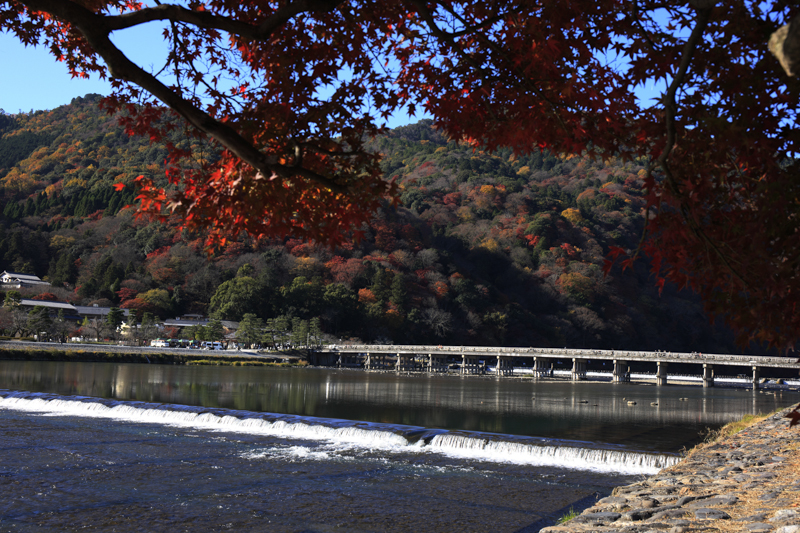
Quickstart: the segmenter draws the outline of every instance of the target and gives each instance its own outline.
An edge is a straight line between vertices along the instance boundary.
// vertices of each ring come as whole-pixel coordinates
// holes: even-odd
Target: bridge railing
[[[656,352],[636,351],[556,348],[494,347],[439,345],[376,345],[355,344],[351,345],[331,345],[320,350],[325,352],[386,353],[412,353],[422,355],[430,353],[451,355],[474,354],[491,357],[502,356],[531,357],[538,356],[570,358],[666,361],[699,363],[717,361],[722,363],[746,366],[769,365],[777,365],[800,368],[800,364],[780,357],[673,352]]]

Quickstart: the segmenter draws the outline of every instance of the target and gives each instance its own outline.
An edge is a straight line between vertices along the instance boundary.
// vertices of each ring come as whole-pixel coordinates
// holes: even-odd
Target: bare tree
[[[424,323],[432,330],[437,337],[444,337],[452,330],[452,316],[449,312],[436,308],[429,308],[424,310],[422,314]]]

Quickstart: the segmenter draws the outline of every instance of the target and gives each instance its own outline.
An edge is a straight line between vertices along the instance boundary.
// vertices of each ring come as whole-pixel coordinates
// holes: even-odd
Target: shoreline
[[[693,451],[676,465],[631,485],[616,487],[612,495],[599,501],[593,496],[569,504],[525,529],[531,532],[543,527],[546,533],[568,532],[581,533],[589,531],[639,533],[662,530],[678,533],[703,529],[723,531],[768,531],[776,533],[800,533],[800,522],[781,522],[786,514],[774,514],[790,508],[786,505],[773,508],[763,505],[748,516],[735,515],[727,505],[707,503],[722,501],[714,498],[733,495],[738,503],[757,499],[771,491],[781,494],[787,489],[778,483],[798,479],[800,471],[800,427],[789,429],[796,439],[792,455],[787,455],[787,448],[780,446],[781,439],[774,439],[772,433],[789,423],[784,419],[766,430],[762,440],[772,438],[768,443],[772,448],[765,447],[761,442],[745,444],[727,443],[738,435]],[[262,363],[263,356],[242,352],[223,352],[93,345],[42,346],[40,342],[26,347],[13,342],[0,343],[0,360],[7,360],[175,364],[193,364],[206,359],[208,365],[223,360],[228,364]],[[439,374],[386,370],[366,371],[392,375],[462,378],[466,377],[497,381],[502,377],[491,374],[472,375],[452,373]],[[763,513],[763,520],[776,526],[765,529],[730,529],[736,520],[755,516]],[[757,392],[767,394],[796,390],[793,385],[767,383]],[[634,374],[630,385],[656,387],[655,377]],[[705,501],[711,511],[719,510],[722,514],[710,512],[698,518],[690,501]],[[570,383],[569,372],[556,372],[555,377],[537,380],[542,383]],[[569,524],[554,526],[555,520],[573,510],[583,513]],[[754,392],[746,387],[720,379],[715,388]],[[669,385],[702,388],[702,381],[671,379]],[[610,376],[592,372],[583,383],[611,382]],[[530,374],[518,373],[501,378],[527,382],[535,382]],[[309,367],[319,369],[366,372],[362,368]],[[795,501],[800,501],[800,481],[793,486]],[[764,479],[772,484],[762,485],[760,474],[777,474]],[[758,433],[758,424],[741,432]],[[748,487],[737,489],[728,477]],[[779,474],[785,466],[793,469],[791,474]],[[756,487],[759,491],[755,497],[748,496]],[[709,456],[698,455],[708,450],[714,452]],[[728,524],[724,528],[716,529],[721,523]],[[781,529],[798,526],[794,531]],[[730,490],[720,494],[720,487]],[[649,514],[641,509],[654,510]],[[597,520],[609,520],[607,524]]]
[[[567,522],[541,529],[541,533],[609,533],[621,531],[628,533],[643,533],[651,531],[678,533],[696,531],[800,533],[800,478],[800,426],[790,427],[786,413],[800,407],[800,403],[780,411],[728,437],[695,448],[680,462],[642,481],[614,489],[612,495],[602,499]]]
[[[286,366],[307,366],[298,363],[302,357],[298,354],[291,352],[278,352],[268,355],[257,354],[247,351],[228,351],[190,350],[182,348],[164,348],[123,346],[96,344],[58,344],[12,341],[0,341],[0,360],[70,362],[97,362],[176,365],[193,364],[244,366],[250,365],[271,366],[281,365]]]
[[[513,379],[543,382],[556,382],[571,381],[569,370],[555,370],[555,376],[535,379],[528,368],[517,369],[512,376],[498,376],[490,372],[482,374],[463,374],[452,372],[430,374],[421,372],[386,370],[368,370],[361,368],[316,366],[306,363],[307,350],[262,353],[252,350],[233,351],[191,350],[184,348],[167,348],[124,346],[103,344],[62,344],[20,341],[0,341],[0,360],[71,362],[107,362],[114,363],[231,366],[273,366],[335,369],[345,371],[371,372],[415,376],[423,375],[493,379]],[[778,378],[765,378],[759,386],[759,392],[786,391],[800,392],[800,379],[782,379],[783,383],[777,383]],[[716,378],[715,388],[722,388],[752,391],[752,383],[746,379],[725,376]],[[674,375],[670,377],[668,385],[702,387],[702,377]],[[633,373],[629,384],[641,386],[656,386],[656,375]],[[587,378],[578,382],[612,382],[612,374],[592,371]]]

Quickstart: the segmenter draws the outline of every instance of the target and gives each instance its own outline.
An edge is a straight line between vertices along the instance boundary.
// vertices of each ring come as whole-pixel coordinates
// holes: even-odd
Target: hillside
[[[403,184],[400,205],[382,208],[359,242],[334,250],[293,239],[256,243],[245,236],[209,257],[202,249],[202,236],[178,233],[173,226],[135,219],[131,207],[135,193],[130,185],[117,192],[114,183],[130,184],[138,174],[158,177],[165,150],[140,138],[128,138],[116,122],[97,107],[97,97],[90,95],[51,111],[0,116],[0,190],[4,204],[0,229],[0,270],[35,273],[54,284],[50,291],[60,299],[83,305],[95,303],[151,311],[164,317],[196,312],[234,321],[251,312],[262,318],[321,318],[322,330],[336,337],[357,337],[370,341],[535,346],[556,346],[718,352],[738,351],[729,332],[710,325],[697,298],[667,285],[660,296],[644,264],[603,277],[602,264],[610,246],[635,247],[642,230],[641,165],[542,153],[515,158],[508,150],[489,154],[441,137],[426,121],[394,130],[372,142],[374,149],[383,153],[385,174]]]

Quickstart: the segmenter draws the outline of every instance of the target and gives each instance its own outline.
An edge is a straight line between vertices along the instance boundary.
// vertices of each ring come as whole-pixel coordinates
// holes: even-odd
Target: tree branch
[[[466,35],[465,31],[454,33],[449,33],[439,28],[431,12],[422,0],[411,0],[411,3],[415,6],[432,33],[437,37],[448,44],[459,56],[473,66],[480,74],[483,81],[488,83],[494,76],[475,61],[473,57],[463,51],[455,41],[456,37]],[[477,39],[501,57],[518,78],[523,86],[540,98],[550,106],[554,119],[564,131],[569,131],[558,111],[559,106],[549,98],[518,69],[514,66],[514,62],[508,56],[499,46],[484,35],[477,33]],[[459,17],[457,13],[447,6],[441,6],[467,27],[466,21]],[[498,119],[492,108],[486,104],[487,110],[494,120]],[[471,31],[475,31],[486,25],[482,23],[469,27]]]
[[[665,146],[657,161],[664,173],[670,190],[680,201],[680,212],[693,234],[706,244],[719,258],[732,275],[740,281],[744,287],[748,286],[742,275],[733,267],[725,255],[690,214],[684,202],[684,196],[677,181],[671,171],[668,160],[677,140],[676,123],[677,106],[676,99],[677,92],[683,84],[694,54],[708,24],[714,4],[713,0],[693,0],[692,4],[696,7],[698,16],[696,24],[684,47],[679,67],[664,97],[665,115],[665,122],[667,133],[667,138]]]
[[[155,77],[128,59],[113,43],[109,37],[111,30],[106,23],[108,17],[96,14],[72,1],[60,0],[18,0],[32,10],[46,12],[68,23],[82,34],[89,44],[106,63],[112,77],[124,80],[140,86],[176,112],[199,130],[214,138],[239,158],[266,177],[276,175],[285,178],[295,175],[301,175],[337,193],[345,192],[345,188],[326,177],[305,169],[290,168],[279,164],[276,157],[267,157],[231,127],[216,120],[181,97]]]
[[[205,29],[215,29],[253,40],[262,40],[268,37],[278,28],[297,15],[306,12],[315,12],[324,13],[332,11],[340,4],[340,0],[295,0],[281,7],[257,26],[252,24],[241,22],[231,18],[217,15],[210,12],[190,10],[178,5],[166,4],[116,16],[104,16],[107,28],[111,31],[119,30],[154,21],[168,20],[174,22],[181,22]]]
[[[698,10],[698,17],[697,22],[691,34],[684,47],[680,64],[664,98],[666,116],[667,140],[665,147],[658,159],[658,163],[663,167],[667,164],[667,160],[676,142],[675,116],[677,112],[676,95],[683,82],[690,65],[692,57],[700,41],[709,21],[711,9]]]

